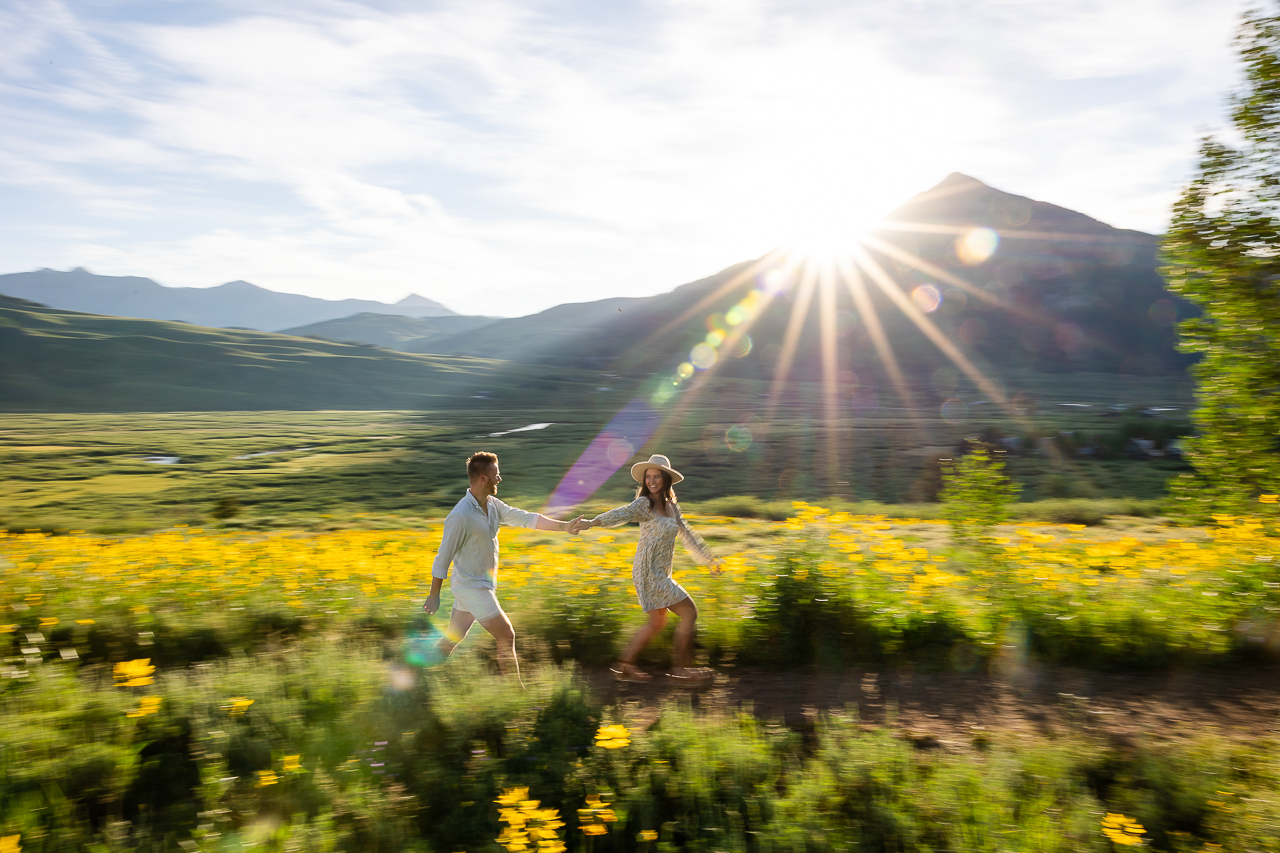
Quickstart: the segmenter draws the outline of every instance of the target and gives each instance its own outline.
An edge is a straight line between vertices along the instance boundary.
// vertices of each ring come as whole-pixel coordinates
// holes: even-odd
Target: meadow
[[[997,726],[942,743],[912,736],[888,719],[873,725],[847,706],[813,709],[802,724],[669,693],[650,702],[600,691],[596,677],[640,618],[628,580],[635,529],[592,531],[578,537],[507,529],[500,589],[519,633],[527,691],[490,671],[491,645],[476,635],[447,663],[432,656],[436,627],[418,611],[439,526],[393,527],[394,518],[355,514],[311,529],[254,530],[175,528],[139,535],[17,533],[0,539],[7,652],[3,669],[0,849],[45,850],[580,850],[1101,850],[1142,845],[1169,851],[1280,850],[1280,770],[1273,735],[1170,727],[1120,742],[1091,725],[1083,707],[1068,727],[1029,732]],[[1064,664],[1097,671],[1242,671],[1271,680],[1280,592],[1275,566],[1280,540],[1249,520],[1224,518],[1212,529],[1187,529],[1132,517],[1093,527],[1026,522],[1001,527],[997,550],[980,559],[954,546],[940,521],[857,515],[798,502],[785,522],[693,514],[690,521],[725,558],[719,577],[680,558],[677,575],[700,603],[699,662],[726,672],[753,668],[794,674],[862,672],[960,673],[1017,683],[1021,672]],[[655,671],[665,666],[668,647],[658,642],[640,662]]]
[[[590,404],[511,409],[477,398],[468,409],[442,411],[216,412],[6,415],[0,418],[0,525],[14,532],[83,530],[123,533],[214,523],[257,529],[315,527],[363,512],[386,518],[389,526],[416,527],[450,509],[466,486],[461,463],[475,450],[493,450],[503,461],[503,496],[517,505],[541,508],[560,479],[625,400],[606,388]],[[652,440],[688,474],[680,499],[715,513],[785,519],[798,498],[861,513],[938,518],[939,457],[952,456],[965,438],[1007,439],[1022,449],[1009,453],[1009,470],[1024,488],[1016,514],[1028,520],[1099,522],[1108,515],[1158,515],[1166,480],[1188,469],[1177,459],[1132,460],[1123,451],[1130,436],[1167,442],[1188,428],[1175,417],[1143,417],[1137,403],[1180,412],[1175,384],[1151,379],[1144,397],[1112,376],[1105,382],[1054,376],[1045,389],[1071,405],[1048,401],[1024,417],[975,407],[982,417],[914,419],[899,410],[848,412],[831,424],[795,413],[820,410],[820,390],[799,383],[769,424],[759,418],[761,383],[729,380],[708,387],[704,404],[663,425]],[[621,469],[597,491],[597,500],[621,502],[632,485]]]

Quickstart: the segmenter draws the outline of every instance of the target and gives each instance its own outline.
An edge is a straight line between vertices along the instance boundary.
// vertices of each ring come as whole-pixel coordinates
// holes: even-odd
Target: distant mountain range
[[[430,352],[431,340],[476,329],[494,322],[497,318],[480,316],[456,315],[418,318],[394,316],[369,312],[283,330],[284,334],[319,338],[343,342],[356,342],[408,352]]]
[[[1157,236],[1112,227],[1078,212],[1000,191],[958,172],[900,207],[873,235],[866,252],[907,294],[926,286],[933,288],[921,296],[930,321],[978,367],[997,373],[1009,369],[1056,373],[1182,374],[1192,358],[1175,350],[1177,321],[1192,315],[1195,309],[1169,292],[1157,271]],[[502,319],[451,334],[439,326],[390,344],[387,333],[395,318],[361,317],[360,328],[345,327],[344,337],[420,352],[477,356],[641,375],[671,369],[708,333],[707,323],[757,285],[764,268],[751,261],[654,297],[562,305],[528,317]],[[868,297],[904,372],[926,383],[951,361],[864,272]],[[840,370],[866,381],[881,383],[886,377],[867,317],[861,317],[846,285],[840,284],[828,309],[836,312]],[[718,369],[743,378],[768,378],[776,368],[799,288],[794,288],[759,317],[751,329],[752,351]],[[822,372],[820,300],[815,297],[798,336],[791,375],[811,379]],[[974,257],[958,239],[975,228],[986,228],[999,235],[988,258]]]
[[[528,317],[501,319],[457,315],[432,301],[413,296],[394,306],[357,300],[333,302],[275,293],[240,282],[206,290],[162,287],[149,279],[97,277],[83,270],[0,275],[0,293],[82,311],[180,319],[210,325],[283,329],[312,339],[110,318],[11,304],[0,325],[1,408],[212,408],[401,407],[463,391],[468,382],[441,381],[441,370],[524,395],[541,387],[531,377],[602,376],[598,384],[618,387],[671,375],[731,307],[766,278],[768,263],[751,260],[656,296],[560,305]],[[845,284],[812,299],[805,316],[793,319],[803,288],[796,286],[778,296],[750,327],[750,343],[715,368],[726,379],[770,379],[784,358],[787,338],[795,338],[789,373],[796,380],[815,380],[826,374],[821,341],[834,331],[841,387],[888,387],[890,370],[874,341],[878,321],[901,372],[923,392],[945,398],[963,384],[951,361],[900,307],[908,299],[976,369],[995,379],[1057,372],[1182,377],[1192,358],[1177,351],[1175,324],[1195,311],[1168,291],[1157,270],[1157,236],[1113,227],[1065,208],[1003,192],[956,173],[934,188],[909,200],[863,243],[868,258],[902,290],[896,300],[863,271],[870,312],[860,309]],[[986,243],[981,253],[963,239],[977,227]],[[146,396],[147,382],[164,384],[167,394]],[[364,343],[352,348],[314,339]]]
[[[432,300],[413,294],[393,304],[357,299],[329,300],[271,291],[241,280],[209,288],[165,287],[148,278],[100,276],[79,268],[65,272],[48,269],[0,276],[0,294],[29,300],[54,308],[105,315],[187,322],[201,326],[277,330],[340,318],[363,312],[419,318],[456,315],[453,311]]]
[[[201,327],[183,323],[93,315],[53,309],[23,300],[0,296],[0,412],[38,412],[374,409],[435,409],[474,405],[478,399],[539,402],[566,392],[570,401],[587,386],[575,372],[547,378],[540,369],[491,360],[413,354],[256,331]]]

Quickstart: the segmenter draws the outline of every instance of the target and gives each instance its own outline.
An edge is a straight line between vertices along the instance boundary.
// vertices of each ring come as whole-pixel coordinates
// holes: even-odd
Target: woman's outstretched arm
[[[640,522],[646,520],[645,510],[648,504],[648,499],[642,496],[637,498],[629,504],[603,513],[590,520],[590,526],[595,527],[612,527],[631,522]]]
[[[710,566],[713,572],[719,573],[720,569],[720,560],[701,537],[689,527],[677,504],[676,507],[676,519],[678,527],[678,533],[687,550],[699,564]]]

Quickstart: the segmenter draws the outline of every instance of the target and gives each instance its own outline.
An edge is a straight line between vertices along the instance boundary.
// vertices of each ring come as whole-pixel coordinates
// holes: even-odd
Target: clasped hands
[[[584,530],[592,528],[594,523],[583,516],[579,516],[568,523],[566,530],[570,535],[576,535]]]

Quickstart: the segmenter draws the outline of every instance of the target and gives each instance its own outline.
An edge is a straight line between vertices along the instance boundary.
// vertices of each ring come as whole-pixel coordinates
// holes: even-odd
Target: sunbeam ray
[[[986,377],[937,327],[914,303],[901,288],[870,255],[865,249],[860,246],[855,249],[855,260],[876,284],[923,333],[967,376],[979,386],[990,399],[998,404],[1012,415],[1016,414],[1009,405],[1003,391]]]
[[[1006,305],[996,296],[940,267],[923,260],[915,255],[871,235],[865,235],[864,241],[866,245],[892,258],[938,279],[961,289],[965,292],[987,302],[991,305],[1017,311],[1015,306]]]
[[[802,264],[800,268],[800,283],[796,291],[796,296],[790,317],[769,393],[766,422],[772,423],[772,416],[778,402],[779,396],[789,376],[793,358],[812,298],[816,283],[816,272],[812,264]]]
[[[724,351],[732,352],[749,333],[756,323],[765,313],[776,297],[787,288],[767,288],[760,292],[756,307],[744,320],[733,328],[725,339],[721,347]],[[715,370],[705,370],[695,377],[687,390],[675,404],[664,424],[677,420],[677,416],[685,411],[696,398],[699,391],[715,374]],[[782,266],[774,267],[766,271],[765,275],[776,275],[787,281],[795,273],[799,264],[792,259],[781,257],[785,262]],[[765,257],[779,258],[778,253],[771,253]],[[662,435],[661,429],[654,439],[660,439]],[[703,304],[704,309],[712,306]]]
[[[675,318],[662,326],[649,337],[650,341],[658,339],[672,330],[678,328],[691,319],[714,305],[763,270],[770,270],[775,262],[784,256],[782,249],[774,249],[752,263],[745,269],[735,274],[728,280]]]
[[[878,252],[941,281],[959,288],[964,292],[1029,321],[1052,327],[1057,325],[1062,319],[1042,310],[1034,310],[1025,306],[1008,303],[966,280],[892,244],[868,234],[864,236],[864,244]],[[1101,340],[1095,335],[1090,335],[1089,340],[1092,345],[1111,352],[1120,352],[1122,348],[1112,341]]]
[[[838,263],[839,270],[860,317],[866,324],[874,347],[901,401],[913,419],[919,419],[919,411],[915,398],[908,385],[886,336],[878,314],[866,290],[861,274],[848,258],[841,258]]]
[[[829,262],[823,264],[818,274],[819,320],[820,327],[823,391],[828,464],[825,468],[827,494],[834,494],[837,478],[834,473],[843,469],[840,442],[838,384],[837,319],[836,281],[834,265]]]

